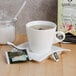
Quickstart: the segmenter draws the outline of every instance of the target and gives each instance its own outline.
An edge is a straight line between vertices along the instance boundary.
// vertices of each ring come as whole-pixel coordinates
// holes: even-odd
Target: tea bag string
[[[14,18],[15,19],[17,20],[18,15],[20,14],[26,3],[26,1],[24,1],[18,12],[16,14]]]

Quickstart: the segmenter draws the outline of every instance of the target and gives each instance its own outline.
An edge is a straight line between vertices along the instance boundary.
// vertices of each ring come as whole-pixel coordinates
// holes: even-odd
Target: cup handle
[[[62,42],[65,38],[65,33],[61,31],[57,31],[55,34],[55,38],[53,42],[54,44],[60,42]]]

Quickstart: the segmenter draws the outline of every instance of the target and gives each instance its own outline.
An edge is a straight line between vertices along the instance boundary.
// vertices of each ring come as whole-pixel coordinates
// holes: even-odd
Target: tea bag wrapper
[[[21,62],[25,62],[31,60],[27,52],[27,49],[20,51],[13,51],[5,52],[8,65],[9,64],[17,63]]]

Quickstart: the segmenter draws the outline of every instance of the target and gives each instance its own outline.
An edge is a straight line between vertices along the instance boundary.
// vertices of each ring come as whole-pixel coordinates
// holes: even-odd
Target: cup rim
[[[26,23],[25,27],[26,25],[26,29],[30,27],[30,26],[39,25],[51,25],[55,28],[50,28],[52,29],[51,30],[56,28],[57,25],[52,21],[47,21],[41,20],[37,20],[35,21],[31,21],[27,23]],[[51,29],[42,30],[31,29],[31,30],[40,31],[48,31]],[[38,24],[37,25],[37,23],[38,23]]]

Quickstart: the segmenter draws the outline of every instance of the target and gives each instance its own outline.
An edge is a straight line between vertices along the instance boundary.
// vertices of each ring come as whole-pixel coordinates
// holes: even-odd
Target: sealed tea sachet
[[[20,51],[10,51],[5,53],[6,55],[7,63],[10,64],[16,63],[25,62],[30,60],[29,56],[27,52],[27,49]]]

